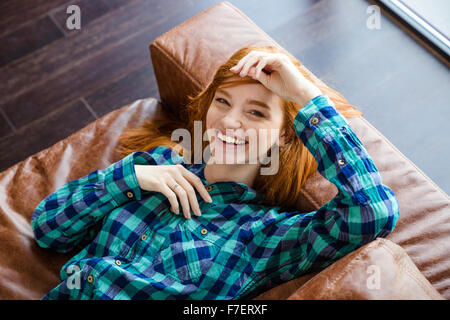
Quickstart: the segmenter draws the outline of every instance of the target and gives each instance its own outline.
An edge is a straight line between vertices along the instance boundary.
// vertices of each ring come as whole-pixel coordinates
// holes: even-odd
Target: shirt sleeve
[[[338,193],[333,199],[315,211],[310,213],[292,212],[283,212],[276,206],[265,215],[257,233],[247,250],[253,262],[254,270],[255,286],[263,286],[265,290],[297,277],[309,270],[322,269],[354,250],[379,237],[385,237],[393,230],[399,215],[399,208],[397,200],[391,189],[382,183],[381,176],[367,151],[346,120],[337,110],[327,95],[318,95],[299,110],[294,120],[294,127],[297,134],[316,160],[319,173],[337,187]]]
[[[35,237],[36,242],[43,248],[52,248],[58,252],[68,252],[80,244],[92,241],[96,234],[97,228],[105,216],[113,210],[131,201],[140,201],[145,190],[139,187],[134,168],[134,164],[149,165],[163,165],[172,164],[182,161],[181,157],[170,149],[163,146],[159,146],[146,151],[137,151],[104,169],[94,171],[83,177],[69,182],[53,193],[44,198],[33,212],[31,219],[31,224]]]

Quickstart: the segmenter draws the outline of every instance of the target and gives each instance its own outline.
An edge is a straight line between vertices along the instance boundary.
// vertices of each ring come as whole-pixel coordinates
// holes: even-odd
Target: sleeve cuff
[[[110,166],[111,170],[107,173],[105,181],[105,187],[118,206],[128,201],[137,200],[141,200],[142,196],[142,192],[138,183],[134,167],[134,158],[138,152],[135,152],[130,154],[121,160]]]
[[[149,152],[141,151],[137,151],[130,154],[121,160],[111,165],[106,175],[105,182],[105,187],[106,189],[118,206],[129,201],[138,200],[138,201],[142,199],[142,194],[146,191],[141,189],[137,180],[134,164],[141,165],[165,165],[179,163],[183,163],[183,158],[176,152],[170,148],[162,146],[158,146],[149,150]]]
[[[348,121],[338,112],[332,100],[326,95],[319,95],[312,99],[303,107],[299,110],[294,120],[294,128],[299,136],[307,126],[310,130],[316,130],[325,132],[329,132],[332,127],[344,127],[349,125]]]

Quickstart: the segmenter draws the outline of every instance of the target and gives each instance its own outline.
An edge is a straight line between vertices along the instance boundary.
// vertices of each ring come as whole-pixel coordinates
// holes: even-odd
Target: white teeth
[[[217,132],[218,134],[218,138],[223,141],[227,143],[231,143],[241,145],[246,143],[245,140],[238,140],[232,137],[224,136],[226,135],[221,134],[221,132]]]

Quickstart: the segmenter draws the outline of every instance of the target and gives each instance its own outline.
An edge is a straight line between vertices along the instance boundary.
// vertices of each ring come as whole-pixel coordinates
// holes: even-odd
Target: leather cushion
[[[326,300],[330,299],[359,300],[402,300],[406,299],[419,300],[442,300],[443,298],[418,269],[403,249],[391,241],[383,238],[378,238],[337,261],[319,273],[299,288],[291,291],[284,290],[285,298],[289,300]],[[279,298],[275,290],[268,290],[255,299],[266,299]]]

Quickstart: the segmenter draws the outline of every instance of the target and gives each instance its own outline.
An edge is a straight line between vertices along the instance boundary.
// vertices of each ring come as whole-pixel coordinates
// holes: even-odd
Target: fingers
[[[202,182],[200,178],[182,166],[177,166],[173,174],[173,179],[168,183],[169,187],[176,195],[181,203],[184,216],[188,219],[192,218],[190,214],[191,208],[195,215],[200,216],[201,214],[200,207],[196,195],[194,187],[198,190],[203,199],[208,202],[213,202],[208,192]]]
[[[161,193],[165,195],[169,201],[171,206],[171,210],[176,214],[179,214],[179,208],[177,196],[167,185],[161,185]]]
[[[230,68],[230,71],[237,73],[242,77],[247,76],[247,75],[251,77],[264,83],[268,82],[266,72],[263,74],[261,73],[265,67],[269,67],[270,64],[279,65],[276,62],[277,56],[269,53],[252,51],[238,62],[234,67]]]
[[[184,168],[183,167],[182,173],[187,180],[197,189],[199,193],[206,202],[212,202],[212,199],[205,187],[200,178],[190,171]]]
[[[257,56],[252,55],[254,56],[249,56],[249,57],[245,63],[244,64],[242,69],[240,73],[240,76],[243,77],[247,75],[250,68],[251,67],[256,63],[258,62],[260,58],[261,57]]]
[[[230,68],[230,70],[237,73],[238,71],[239,73],[241,69],[247,60],[250,58],[250,54],[247,55],[238,62],[234,67]]]
[[[181,205],[184,215],[187,219],[191,218],[191,208],[195,215],[200,216],[201,212],[195,189],[196,188],[203,199],[207,202],[213,202],[201,179],[193,173],[180,164],[175,165],[157,166],[135,165],[136,177],[140,187],[144,190],[160,192],[166,196],[170,203],[170,210],[179,215]]]
[[[241,76],[244,76],[248,74],[248,72],[252,66],[262,58],[267,56],[269,53],[254,51],[252,51],[249,53],[240,60],[236,65],[229,69],[237,74],[239,72]]]
[[[201,216],[200,208],[195,194],[195,191],[189,182],[182,176],[179,177],[177,177],[176,181],[181,187],[177,187],[174,191],[179,197],[183,207],[183,211],[186,218],[188,219],[191,217],[190,212],[190,207],[196,216]]]
[[[258,79],[261,77],[261,73],[262,69],[266,66],[268,62],[268,58],[267,57],[263,57],[258,63],[255,69],[256,71],[255,77]]]
[[[188,197],[186,192],[179,182],[173,180],[169,182],[170,187],[169,188],[175,193],[178,198],[179,203],[181,204],[181,209],[182,207],[183,215],[187,218],[185,219],[189,219],[191,218],[189,202]]]
[[[266,65],[270,65],[272,67],[278,68],[283,66],[283,63],[289,63],[290,61],[286,55],[282,53],[274,53],[262,51],[257,51],[253,50],[245,56],[234,66],[230,70],[236,73],[239,72],[243,76],[247,74],[249,70],[257,61],[261,61],[262,59],[266,59]],[[265,68],[263,66],[261,69]]]

